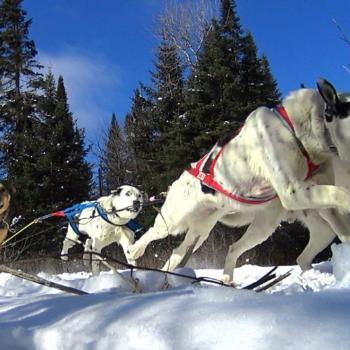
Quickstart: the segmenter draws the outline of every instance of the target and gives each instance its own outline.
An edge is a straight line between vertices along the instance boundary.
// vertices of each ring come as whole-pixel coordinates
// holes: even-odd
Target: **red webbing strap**
[[[298,143],[300,149],[303,155],[306,159],[308,168],[308,171],[304,181],[308,179],[318,170],[320,166],[312,162],[310,156],[306,150],[300,142],[300,144]],[[294,127],[284,107],[282,106],[281,106],[276,108],[276,110],[288,125],[291,129],[294,133],[295,131]]]

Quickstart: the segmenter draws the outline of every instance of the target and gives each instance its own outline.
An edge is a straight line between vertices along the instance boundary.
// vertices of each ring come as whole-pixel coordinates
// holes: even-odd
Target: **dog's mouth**
[[[136,213],[140,211],[142,207],[142,205],[141,201],[137,200],[133,201],[133,203],[131,207],[129,207],[129,211]]]

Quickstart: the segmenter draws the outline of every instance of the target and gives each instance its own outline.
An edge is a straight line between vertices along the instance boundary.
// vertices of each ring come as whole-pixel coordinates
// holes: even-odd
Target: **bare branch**
[[[158,33],[163,39],[167,40],[176,47],[179,51],[184,67],[192,69],[198,60],[198,55],[203,45],[205,39],[211,29],[211,19],[217,16],[218,8],[218,0],[185,0],[181,2],[177,2],[173,0],[168,0],[163,13],[159,18],[159,22],[160,28]]]

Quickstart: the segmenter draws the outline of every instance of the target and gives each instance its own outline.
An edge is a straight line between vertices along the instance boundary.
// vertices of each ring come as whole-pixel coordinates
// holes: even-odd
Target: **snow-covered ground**
[[[95,277],[85,273],[65,274],[52,276],[41,273],[41,277],[91,293],[83,296],[76,296],[45,287],[5,274],[0,274],[0,349],[75,349],[145,349],[149,350],[232,349],[242,350],[247,349],[261,350],[302,349],[350,349],[350,244],[333,246],[333,261],[316,265],[315,269],[302,274],[298,267],[293,267],[292,275],[266,292],[261,293],[211,285],[192,285],[187,279],[168,276],[168,282],[172,287],[164,290],[164,275],[153,272],[136,272],[135,276],[139,278],[140,293],[132,293],[133,287],[124,279],[129,273],[124,270],[123,277],[108,272]],[[270,269],[248,265],[237,269],[236,276],[238,283],[243,286],[257,279]],[[182,269],[182,273],[219,278],[222,271]],[[279,267],[276,274],[281,274],[292,267]]]

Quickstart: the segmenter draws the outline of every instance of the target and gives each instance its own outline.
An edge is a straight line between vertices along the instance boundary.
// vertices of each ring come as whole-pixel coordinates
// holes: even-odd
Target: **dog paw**
[[[235,285],[235,283],[233,281],[233,277],[228,274],[223,274],[222,279],[221,277],[222,282],[228,285],[230,285],[234,287]]]
[[[128,247],[127,251],[130,259],[132,260],[136,260],[137,259],[144,254],[145,249],[144,247],[139,245],[136,243]]]

